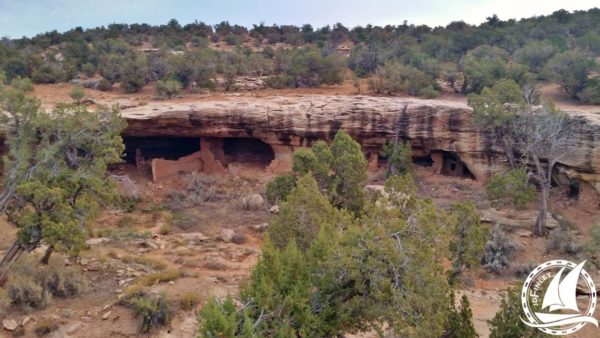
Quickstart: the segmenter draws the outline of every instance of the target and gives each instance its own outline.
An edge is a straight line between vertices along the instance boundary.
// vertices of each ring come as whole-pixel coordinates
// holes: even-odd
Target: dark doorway
[[[274,153],[270,145],[267,144],[259,139],[251,138],[225,138],[223,144],[223,149],[225,157],[225,165],[235,162],[250,164],[267,167],[275,157]]]
[[[475,180],[475,177],[470,171],[466,165],[460,159],[456,153],[444,151],[443,154],[443,163],[441,171],[442,176],[443,175],[457,177],[462,177],[471,179]]]
[[[200,139],[189,137],[170,137],[155,136],[151,137],[124,137],[123,139],[125,146],[125,162],[135,164],[136,158],[148,161],[152,159],[159,158],[170,160],[176,160],[184,156],[200,151]]]

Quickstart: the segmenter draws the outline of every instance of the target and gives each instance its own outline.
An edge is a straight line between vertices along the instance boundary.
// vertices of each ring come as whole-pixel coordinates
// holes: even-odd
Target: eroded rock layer
[[[199,137],[207,140],[223,138],[257,138],[271,146],[275,154],[275,158],[270,167],[280,171],[289,168],[292,153],[295,148],[309,146],[317,140],[330,141],[338,130],[343,129],[354,137],[362,146],[371,163],[371,167],[376,165],[377,155],[382,145],[397,137],[411,142],[416,157],[431,156],[435,167],[445,167],[435,159],[446,158],[457,161],[478,179],[485,180],[493,173],[505,167],[505,161],[500,149],[487,134],[481,132],[472,122],[472,111],[466,104],[447,101],[359,96],[316,96],[255,98],[243,97],[233,97],[223,100],[201,101],[183,104],[155,103],[123,110],[123,116],[129,121],[125,135],[146,136],[173,136]],[[600,116],[571,112],[575,122],[570,136],[569,152],[559,160],[558,167],[564,178],[581,179],[590,183],[600,191]],[[456,166],[452,163],[449,170],[456,170]],[[207,147],[203,147],[199,152],[208,151]]]

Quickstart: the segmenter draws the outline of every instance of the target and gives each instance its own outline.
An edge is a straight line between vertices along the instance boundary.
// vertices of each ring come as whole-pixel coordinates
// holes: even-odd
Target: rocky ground
[[[220,200],[182,209],[194,217],[183,223],[174,218],[181,210],[166,206],[171,191],[181,188],[181,180],[177,178],[167,182],[151,183],[146,175],[130,167],[119,170],[130,175],[140,192],[141,200],[131,212],[118,209],[106,211],[95,225],[95,236],[88,241],[89,247],[76,259],[69,260],[69,264],[78,265],[89,282],[89,289],[79,297],[67,299],[56,298],[51,306],[45,309],[28,311],[12,308],[4,317],[2,335],[10,336],[12,329],[24,333],[24,337],[34,337],[35,324],[47,318],[60,324],[51,337],[104,337],[108,336],[193,337],[198,325],[197,309],[201,304],[190,310],[178,312],[169,326],[140,335],[139,322],[130,309],[118,305],[118,301],[127,288],[145,276],[160,270],[179,270],[183,275],[171,281],[151,285],[150,290],[166,293],[172,300],[192,292],[198,294],[200,303],[211,297],[236,293],[241,282],[248,277],[259,256],[262,234],[271,216],[270,206],[265,203],[253,210],[247,210],[242,206],[241,197],[254,193],[264,193],[265,175],[258,181],[251,170],[239,171],[239,178],[226,177],[221,179],[236,182],[219,185],[224,190]],[[520,244],[520,250],[515,256],[513,266],[545,261],[556,256],[545,252],[545,239],[531,237],[531,212],[535,205],[522,212],[503,213],[493,210],[486,204],[481,184],[469,179],[432,175],[426,167],[416,171],[420,195],[432,197],[439,206],[447,206],[456,201],[470,199],[477,201],[486,221],[509,223],[507,227],[513,240]],[[467,273],[464,277],[462,290],[470,299],[477,331],[484,337],[489,333],[486,321],[492,318],[499,306],[503,290],[517,282],[513,269],[501,275],[493,275],[481,269]],[[558,189],[554,193],[553,203],[557,211],[574,224],[578,239],[585,242],[585,230],[600,214],[598,208],[585,208],[586,204],[598,203],[594,196],[581,196],[581,205],[569,199]],[[3,231],[2,246],[6,247],[13,236]],[[379,184],[381,175],[373,175],[371,184]],[[168,224],[176,224],[167,233]],[[580,337],[588,336],[583,332]]]

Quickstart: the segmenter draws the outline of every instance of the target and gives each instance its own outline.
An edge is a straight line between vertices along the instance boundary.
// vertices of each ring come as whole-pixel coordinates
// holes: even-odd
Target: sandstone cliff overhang
[[[234,97],[218,100],[203,100],[187,103],[155,103],[123,110],[122,114],[129,123],[124,135],[147,136],[178,136],[216,138],[236,137],[257,138],[272,146],[278,159],[285,161],[295,148],[309,146],[317,140],[330,141],[338,130],[343,129],[361,144],[367,155],[377,153],[384,142],[393,140],[396,134],[402,139],[410,141],[416,154],[425,154],[439,151],[450,152],[459,156],[474,176],[483,180],[506,166],[500,147],[493,142],[492,138],[474,125],[472,119],[472,111],[465,103],[449,101],[361,96],[315,96],[254,98],[250,97]],[[589,182],[600,190],[600,115],[571,112],[574,121],[567,155],[561,158],[557,168],[569,178],[578,178]]]

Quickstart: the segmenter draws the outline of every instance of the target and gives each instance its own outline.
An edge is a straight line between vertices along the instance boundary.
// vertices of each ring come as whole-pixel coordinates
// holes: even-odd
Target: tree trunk
[[[54,252],[54,248],[53,246],[49,246],[45,252],[43,257],[42,257],[40,262],[43,264],[48,265],[51,254]]]
[[[502,138],[503,147],[508,160],[511,167],[511,169],[516,169],[516,162],[512,145],[507,136],[505,134]]]
[[[542,186],[541,193],[542,197],[541,202],[540,211],[536,221],[536,235],[541,236],[543,235],[547,217],[548,205],[548,199],[550,187],[550,184],[543,183]]]
[[[8,251],[4,255],[4,256],[0,262],[0,286],[4,284],[6,276],[9,270],[12,265],[20,256],[25,250],[25,248],[20,240],[16,240]]]

